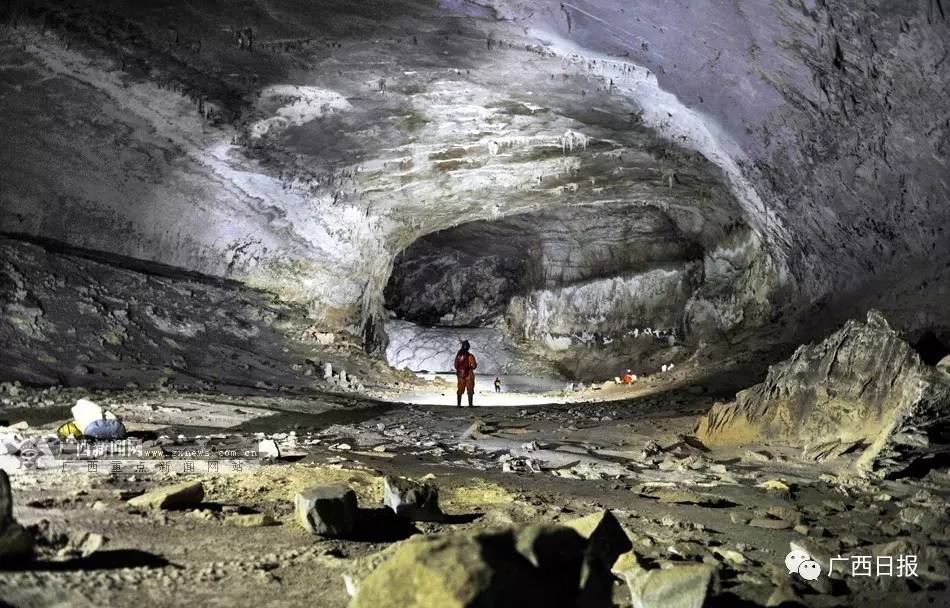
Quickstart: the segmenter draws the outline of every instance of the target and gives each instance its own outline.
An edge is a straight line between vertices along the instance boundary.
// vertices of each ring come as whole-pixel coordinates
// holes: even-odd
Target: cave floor
[[[941,605],[947,598],[948,522],[944,514],[950,483],[945,471],[916,480],[868,481],[846,476],[847,460],[803,464],[790,451],[766,445],[711,452],[682,439],[719,395],[679,389],[618,401],[468,409],[389,403],[341,397],[245,397],[203,393],[123,391],[91,393],[90,397],[122,416],[132,434],[164,452],[172,471],[134,471],[130,462],[114,475],[108,460],[91,474],[85,464],[62,471],[61,463],[12,475],[16,517],[45,540],[37,561],[0,575],[0,597],[16,606],[178,605],[185,599],[203,605],[344,606],[348,601],[343,574],[358,580],[366,558],[410,534],[510,525],[517,522],[564,521],[608,507],[631,533],[638,558],[645,565],[706,560],[720,565],[719,605],[779,605],[784,599],[812,606],[855,605],[875,600],[911,606]],[[292,495],[307,486],[341,481],[356,490],[362,511],[355,540],[330,540],[308,535],[293,521]],[[792,541],[823,561],[839,555],[917,555],[917,577],[857,577],[846,571],[808,583],[788,575],[783,562]],[[399,525],[380,516],[383,475],[434,476],[448,521]],[[30,422],[22,435],[47,436],[65,419],[78,390],[24,391],[26,407],[4,406],[0,419]],[[183,510],[144,512],[129,507],[124,501],[146,489],[198,478],[206,488],[203,502]],[[273,438],[281,448],[280,459],[248,460],[244,469],[208,473],[206,461],[194,460],[194,473],[185,472],[187,449],[255,449],[260,438]],[[230,520],[235,513],[268,513],[276,525],[234,528]],[[89,555],[87,532],[105,535],[107,542]],[[616,605],[630,605],[625,583],[615,587]],[[788,493],[760,487],[774,479],[789,486]]]

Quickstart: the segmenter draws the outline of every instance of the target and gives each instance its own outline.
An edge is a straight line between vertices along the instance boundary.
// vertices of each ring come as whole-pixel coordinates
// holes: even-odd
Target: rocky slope
[[[314,327],[301,306],[280,301],[271,294],[230,281],[211,278],[165,266],[43,243],[0,238],[0,377],[36,385],[63,384],[90,387],[187,387],[226,391],[308,391],[323,389],[340,390],[393,379],[386,366],[365,356],[360,345],[337,340]],[[331,364],[331,375],[325,378],[325,364]]]
[[[802,455],[811,458],[835,456],[854,449],[861,452],[856,464],[860,471],[886,474],[912,468],[916,459],[925,456],[936,464],[933,451],[946,445],[950,428],[950,384],[944,374],[925,364],[904,340],[893,331],[880,313],[871,311],[865,323],[851,321],[820,344],[803,346],[788,360],[771,367],[764,382],[739,393],[734,404],[716,404],[698,423],[695,435],[708,445],[734,445],[766,442],[802,448]]]

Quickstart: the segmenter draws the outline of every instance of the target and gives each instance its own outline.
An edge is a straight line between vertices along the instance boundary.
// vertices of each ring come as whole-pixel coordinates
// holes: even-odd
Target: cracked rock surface
[[[945,442],[950,422],[950,384],[944,374],[922,362],[917,354],[891,328],[878,311],[868,313],[867,323],[852,321],[820,344],[803,346],[788,360],[771,367],[764,382],[739,393],[734,404],[717,404],[699,421],[696,431],[698,439],[711,444],[737,444],[770,441],[803,448],[804,453],[821,456],[833,451],[858,449],[862,453],[856,464],[859,468],[884,474],[902,468],[912,468],[916,457],[935,458],[929,447]]]

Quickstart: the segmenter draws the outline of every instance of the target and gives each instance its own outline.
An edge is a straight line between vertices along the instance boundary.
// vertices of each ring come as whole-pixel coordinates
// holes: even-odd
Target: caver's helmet
[[[466,340],[462,340],[461,343],[461,350],[465,352],[468,352],[470,348],[470,343]]]

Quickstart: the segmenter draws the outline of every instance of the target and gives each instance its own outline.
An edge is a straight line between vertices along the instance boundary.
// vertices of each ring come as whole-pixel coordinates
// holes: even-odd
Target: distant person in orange
[[[468,405],[472,408],[475,380],[475,370],[477,367],[476,357],[469,352],[470,348],[469,342],[463,340],[454,362],[454,367],[458,378],[457,393],[457,407],[461,407],[461,401],[463,392],[468,392]]]
[[[635,377],[630,369],[627,369],[625,373],[622,377],[622,383],[628,385],[634,383]]]

